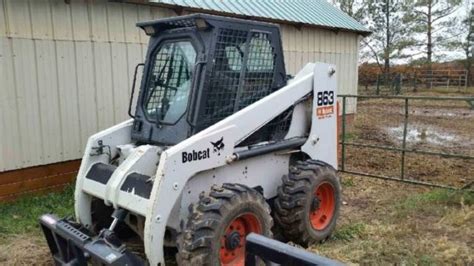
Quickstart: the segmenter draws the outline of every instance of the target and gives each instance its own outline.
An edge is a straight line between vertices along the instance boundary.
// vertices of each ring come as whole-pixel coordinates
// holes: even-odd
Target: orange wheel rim
[[[231,222],[227,227],[220,241],[220,259],[221,265],[245,265],[245,237],[250,233],[256,233],[260,234],[262,232],[262,228],[260,223],[255,215],[248,213],[239,216],[233,220]]]
[[[312,227],[316,230],[324,230],[332,220],[335,210],[336,201],[335,198],[335,191],[333,186],[329,182],[324,182],[317,186],[314,191],[314,196],[310,211],[309,217]]]

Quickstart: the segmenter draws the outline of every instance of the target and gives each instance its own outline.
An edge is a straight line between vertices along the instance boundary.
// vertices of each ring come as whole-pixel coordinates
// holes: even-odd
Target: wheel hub
[[[313,212],[317,211],[320,207],[320,200],[316,197],[314,197],[311,204],[311,211]]]
[[[310,210],[309,218],[312,226],[315,230],[324,230],[328,226],[332,219],[335,211],[336,202],[335,195],[335,189],[329,182],[325,182],[320,184],[315,188]]]
[[[226,248],[229,250],[235,250],[239,245],[241,241],[241,238],[239,232],[235,231],[232,232],[226,236]]]
[[[245,261],[245,237],[250,233],[262,233],[262,227],[255,214],[248,213],[240,216],[231,221],[224,232],[223,236],[221,238],[221,246],[220,255],[221,265],[225,266],[230,265],[236,266],[237,265],[244,265]]]

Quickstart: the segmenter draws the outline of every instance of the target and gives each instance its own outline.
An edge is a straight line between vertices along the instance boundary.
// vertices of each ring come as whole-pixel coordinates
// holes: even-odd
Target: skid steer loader
[[[324,241],[334,229],[340,206],[340,185],[335,169],[337,165],[337,132],[336,76],[334,66],[322,63],[309,63],[293,77],[286,75],[279,27],[272,24],[200,14],[137,23],[150,37],[148,50],[144,67],[135,111],[132,115],[133,88],[129,110],[131,119],[95,134],[89,138],[76,181],[75,194],[75,220],[61,219],[49,214],[41,217],[40,221],[56,264],[79,264],[88,261],[117,265],[165,265],[165,255],[175,253],[178,265],[244,265],[246,235],[253,233],[269,237],[275,236],[305,246]],[[134,245],[143,247],[142,251],[133,250]]]

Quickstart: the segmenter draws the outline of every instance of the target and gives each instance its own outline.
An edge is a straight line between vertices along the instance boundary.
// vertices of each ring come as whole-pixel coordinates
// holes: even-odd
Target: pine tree
[[[415,22],[410,20],[410,17],[406,15],[410,5],[409,1],[397,0],[368,0],[367,3],[367,13],[364,24],[374,33],[365,40],[372,54],[376,60],[379,66],[386,74],[390,73],[391,60],[394,58],[400,59],[405,57],[405,50],[414,44],[410,34],[411,29],[408,25]],[[382,66],[382,60],[383,62],[383,69]]]
[[[426,61],[430,68],[435,54],[435,46],[441,47],[448,43],[451,39],[453,35],[451,28],[455,26],[459,21],[454,17],[450,17],[460,6],[462,0],[416,0],[409,14],[412,20],[416,22],[416,24],[412,30],[425,36],[420,37],[418,43],[419,47],[424,47],[424,52],[426,55]]]

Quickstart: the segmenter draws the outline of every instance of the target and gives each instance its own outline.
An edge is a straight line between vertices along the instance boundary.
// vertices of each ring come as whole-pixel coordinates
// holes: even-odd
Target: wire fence
[[[366,77],[361,80],[361,85],[358,92],[368,95],[400,95],[409,92],[415,92],[422,90],[444,89],[450,91],[456,91],[458,92],[467,90],[469,74],[466,70],[448,69],[439,69],[435,70],[419,70],[411,72],[397,73],[397,72],[377,74],[369,78]]]
[[[338,95],[342,105],[342,131],[340,141],[341,154],[339,169],[343,172],[364,176],[392,180],[421,185],[454,189],[472,189],[474,177],[474,97],[439,97],[417,96],[385,96],[363,95]],[[355,114],[347,114],[347,103],[351,99],[357,99],[357,110]],[[347,124],[349,116],[354,116],[353,123]]]

